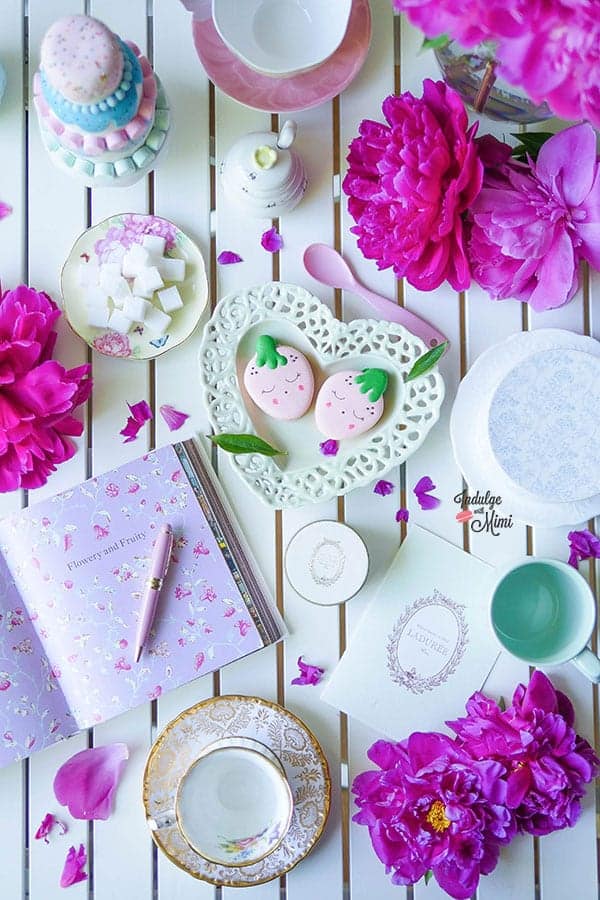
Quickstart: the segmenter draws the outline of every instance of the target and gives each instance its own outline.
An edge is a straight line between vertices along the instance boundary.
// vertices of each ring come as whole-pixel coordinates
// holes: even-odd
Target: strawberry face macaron
[[[322,434],[329,438],[336,440],[355,437],[371,429],[380,419],[384,410],[383,396],[388,386],[388,375],[384,370],[375,368],[366,368],[362,372],[353,370],[339,372],[329,377],[323,384],[317,397],[315,408],[315,418],[317,427]]]
[[[301,352],[290,346],[280,345],[269,335],[261,335],[257,340],[255,356],[249,361],[244,372],[243,380],[246,391],[254,403],[265,413],[274,418],[284,420],[295,420],[304,415],[311,405],[314,392],[314,379],[311,367],[306,357]]]

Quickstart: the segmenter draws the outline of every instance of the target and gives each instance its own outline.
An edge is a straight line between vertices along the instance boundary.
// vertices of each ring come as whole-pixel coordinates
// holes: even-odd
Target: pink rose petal
[[[318,666],[312,665],[304,662],[301,655],[297,662],[300,671],[300,675],[291,681],[291,685],[317,685],[321,680],[324,674],[324,669]]]
[[[159,411],[163,417],[170,431],[175,431],[182,427],[186,420],[189,418],[189,414],[182,412],[167,404],[160,405]]]
[[[409,510],[405,508],[399,508],[395,515],[396,523],[401,521],[408,522],[409,520]]]
[[[393,492],[394,488],[394,484],[391,482],[381,479],[383,480],[378,480],[374,487],[373,492],[381,496],[387,496]]]
[[[13,209],[10,205],[0,201],[0,220],[7,217],[12,214]]]
[[[127,419],[125,427],[120,431],[120,435],[125,437],[124,443],[131,442],[136,439],[139,432],[145,422],[153,419],[153,413],[148,403],[144,399],[135,404],[127,404],[130,410],[131,414]]]
[[[437,488],[429,476],[423,476],[417,483],[413,489],[413,491],[422,510],[432,510],[436,508],[441,504],[441,500],[435,497],[431,496],[429,492]]]
[[[229,265],[238,263],[243,262],[243,258],[236,253],[232,251],[226,250],[222,250],[219,254],[217,258],[217,263],[220,265]]]
[[[60,881],[60,887],[65,888],[74,884],[87,880],[87,874],[83,870],[87,862],[87,855],[83,844],[80,844],[78,851],[72,845],[67,854]]]
[[[577,569],[579,561],[583,561],[592,558],[600,558],[600,539],[587,529],[579,531],[572,531],[568,533],[568,537],[570,552],[568,564]]]
[[[60,834],[62,835],[66,834],[68,829],[66,824],[57,819],[52,813],[46,813],[35,834],[34,839],[38,840],[43,838],[45,843],[49,843],[48,836],[56,824],[60,830]]]
[[[280,251],[283,246],[283,239],[274,226],[273,227],[264,232],[261,237],[261,246],[270,253],[274,253]]]
[[[320,451],[323,455],[328,456],[333,456],[337,455],[339,448],[339,444],[337,440],[329,439],[319,444]]]
[[[111,813],[113,796],[118,785],[124,766],[129,754],[127,746],[121,742],[109,745],[86,749],[76,754],[60,767],[54,779],[54,791],[58,802],[67,807],[74,818],[88,820],[107,819]]]

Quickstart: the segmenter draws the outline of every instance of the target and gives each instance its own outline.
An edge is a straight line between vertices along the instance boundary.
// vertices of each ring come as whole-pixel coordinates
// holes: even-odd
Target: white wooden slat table
[[[223,198],[214,164],[245,131],[277,129],[283,118],[243,108],[209,83],[192,44],[190,16],[176,0],[2,0],[0,7],[0,60],[8,72],[9,88],[0,109],[0,198],[14,206],[14,214],[0,225],[0,277],[5,288],[24,280],[58,298],[60,268],[75,237],[86,227],[118,212],[154,212],[174,221],[198,243],[206,260],[212,305],[229,291],[276,278],[305,285],[347,320],[369,313],[360,300],[320,287],[302,270],[303,247],[314,241],[336,244],[365,283],[435,322],[452,342],[442,367],[448,390],[441,421],[417,455],[390,476],[398,488],[390,498],[375,497],[370,487],[353,492],[343,500],[275,514],[243,487],[223,453],[213,454],[221,478],[290,629],[286,642],[168,694],[140,708],[0,772],[0,863],[2,900],[52,900],[64,896],[57,883],[68,844],[83,842],[89,853],[89,881],[68,889],[71,900],[232,900],[236,889],[217,889],[190,878],[153,849],[141,809],[141,774],[149,746],[160,729],[182,709],[215,693],[254,693],[282,702],[303,718],[321,739],[331,766],[334,794],[330,822],[315,852],[280,881],[247,890],[257,900],[346,900],[436,900],[445,896],[433,882],[410,889],[392,886],[370,848],[366,830],[351,824],[352,802],[347,786],[366,765],[365,751],[377,736],[359,722],[348,720],[318,700],[317,689],[290,686],[299,654],[331,670],[399,544],[404,529],[394,524],[394,511],[407,504],[415,521],[495,565],[533,551],[565,559],[567,529],[516,527],[497,536],[468,534],[456,523],[453,497],[464,487],[449,447],[448,418],[456,386],[470,364],[491,344],[521,329],[557,326],[600,337],[600,314],[592,307],[600,292],[600,276],[586,277],[576,298],[564,309],[541,315],[530,314],[517,303],[492,304],[479,288],[459,297],[446,287],[423,295],[361,258],[340,189],[348,146],[362,117],[380,118],[380,103],[388,93],[409,89],[420,95],[422,78],[437,75],[431,54],[417,55],[421,36],[392,13],[389,0],[371,0],[374,36],[364,69],[340,98],[298,115],[298,147],[307,165],[311,187],[301,206],[278,222],[285,248],[273,258],[259,247],[259,237],[271,222],[244,220]],[[42,34],[55,18],[74,11],[94,14],[147,51],[168,92],[175,122],[169,151],[153,176],[128,189],[86,191],[53,168],[41,144],[34,115],[26,112]],[[171,437],[159,415],[129,446],[117,436],[126,416],[125,402],[171,403],[192,414],[180,436],[208,433],[195,370],[199,336],[151,364],[103,359],[75,340],[63,323],[56,355],[68,366],[92,361],[95,385],[77,455],[55,474],[46,487],[27,496],[0,495],[1,515],[127,460]],[[497,872],[481,881],[478,900],[562,900],[571,893],[581,900],[599,897],[595,797],[589,792],[578,827],[538,841],[522,836],[503,852]],[[284,581],[283,558],[286,543],[302,525],[321,518],[344,519],[366,537],[372,560],[372,575],[364,591],[344,608],[322,609],[304,603]],[[47,846],[32,837],[45,811],[57,809],[51,786],[57,767],[80,748],[118,740],[127,742],[131,754],[111,820],[97,823],[70,822],[70,835]],[[562,668],[551,675],[576,701],[579,729],[591,739],[597,731],[595,691],[573,670]],[[526,667],[503,657],[488,682],[490,692],[506,695],[529,674]],[[411,488],[422,474],[431,475],[444,502],[436,512],[422,513],[414,504]],[[216,255],[222,249],[236,250],[245,260],[238,266],[217,268]],[[479,130],[503,135],[503,127],[484,119]],[[596,573],[582,566],[594,586]]]

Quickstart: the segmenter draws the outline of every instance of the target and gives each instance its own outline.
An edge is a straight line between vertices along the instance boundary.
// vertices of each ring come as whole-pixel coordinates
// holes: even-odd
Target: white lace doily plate
[[[600,343],[592,338],[557,329],[542,329],[514,335],[484,352],[476,361],[460,384],[451,415],[450,430],[455,458],[471,490],[490,491],[503,498],[499,513],[530,525],[553,526],[578,524],[600,513]]]
[[[304,723],[283,707],[257,697],[236,695],[226,695],[206,700],[183,712],[167,725],[151,749],[143,778],[143,799],[147,821],[154,841],[172,862],[194,877],[219,886],[243,887],[260,884],[277,878],[291,869],[309,853],[321,836],[329,814],[331,786],[328,764],[319,743]],[[230,867],[212,863],[195,853],[186,842],[177,825],[166,813],[173,809],[179,781],[202,749],[218,740],[229,737],[248,737],[260,741],[274,752],[283,766],[294,800],[294,809],[290,827],[283,841],[270,855],[252,866]]]
[[[437,367],[409,382],[404,381],[415,361],[428,350],[422,341],[398,324],[368,319],[342,323],[315,296],[300,286],[273,282],[230,294],[218,303],[204,333],[199,355],[201,384],[209,418],[215,433],[254,433],[279,449],[287,450],[287,456],[269,457],[253,454],[231,456],[233,465],[250,487],[269,505],[276,508],[298,507],[307,503],[325,501],[384,476],[390,469],[404,461],[419,447],[438,418],[445,388]],[[265,416],[244,394],[242,376],[246,363],[254,355],[257,336],[264,333],[303,352],[310,360],[315,376],[315,395],[326,377],[343,369],[385,368],[390,384],[385,395],[385,411],[379,423],[370,431],[354,439],[341,441],[336,456],[323,456],[318,445],[326,439],[316,428],[312,409],[298,421],[286,422]]]

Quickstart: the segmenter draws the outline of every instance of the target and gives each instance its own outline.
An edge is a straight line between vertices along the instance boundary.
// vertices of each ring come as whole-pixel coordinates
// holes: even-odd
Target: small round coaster
[[[369,559],[366,545],[358,533],[345,524],[330,520],[323,520],[305,526],[296,533],[288,545],[285,556],[285,570],[289,583],[299,595],[310,602],[327,606],[342,603],[354,596],[362,588],[368,575]]]

